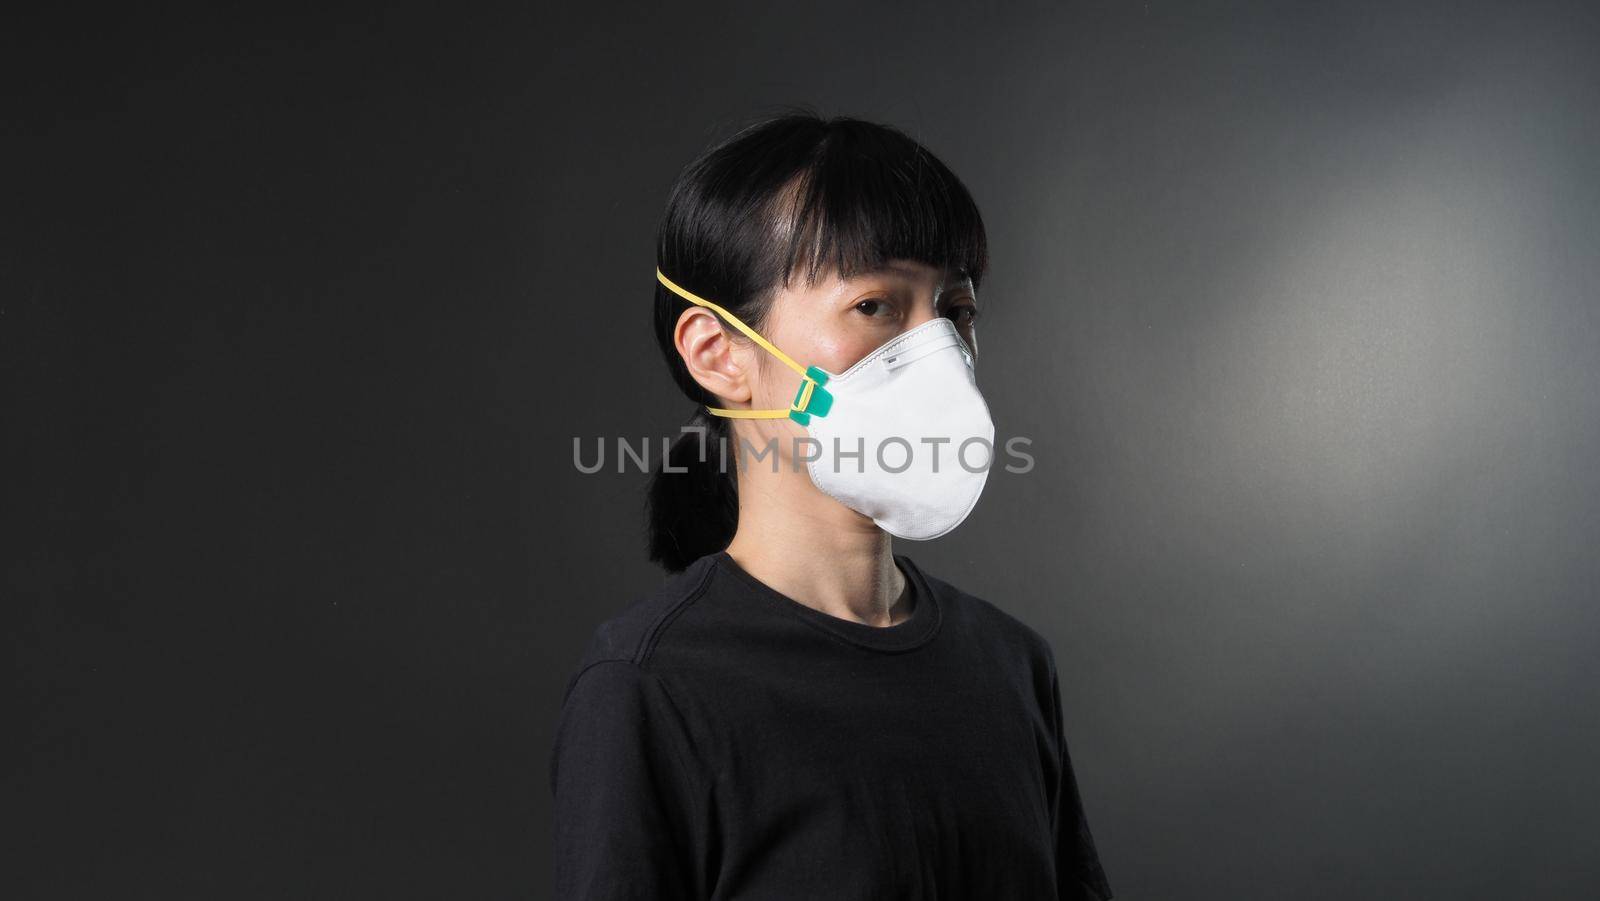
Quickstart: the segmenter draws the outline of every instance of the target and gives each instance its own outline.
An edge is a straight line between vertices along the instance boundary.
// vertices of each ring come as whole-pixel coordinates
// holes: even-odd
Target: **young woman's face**
[[[950,318],[968,347],[976,355],[975,319],[978,313],[973,283],[963,274],[908,260],[893,260],[877,271],[842,280],[834,271],[822,274],[814,285],[802,280],[778,291],[758,329],[764,337],[803,366],[814,365],[835,374],[844,372],[866,355],[898,335],[941,317]],[[692,376],[724,406],[770,409],[787,409],[795,395],[796,375],[754,342],[745,339],[703,307],[691,306],[679,318],[674,341]],[[800,428],[784,420],[744,420],[738,427],[773,436]]]
[[[776,295],[763,322],[762,335],[803,365],[816,365],[832,373],[841,373],[875,349],[900,334],[942,316],[951,319],[969,348],[976,354],[975,320],[978,314],[974,288],[966,276],[918,262],[895,259],[882,270],[844,280],[829,272],[807,287],[802,280]],[[752,378],[753,407],[786,408],[795,394],[795,374],[755,346],[747,348],[760,358],[758,366],[746,371]]]

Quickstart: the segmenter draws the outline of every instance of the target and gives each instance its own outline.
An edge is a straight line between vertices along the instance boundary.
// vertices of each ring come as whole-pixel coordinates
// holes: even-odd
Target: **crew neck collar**
[[[938,602],[922,573],[909,558],[898,554],[892,556],[910,583],[915,602],[910,616],[900,623],[879,627],[840,618],[803,604],[769,586],[743,569],[724,550],[712,555],[715,568],[742,582],[761,598],[791,613],[810,625],[857,646],[883,652],[899,652],[913,649],[927,642],[936,633],[942,618]]]

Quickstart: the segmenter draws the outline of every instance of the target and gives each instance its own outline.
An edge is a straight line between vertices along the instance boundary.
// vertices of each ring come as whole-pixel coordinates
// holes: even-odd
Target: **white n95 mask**
[[[797,459],[806,461],[811,479],[819,490],[869,518],[890,535],[911,540],[927,540],[947,534],[967,517],[982,492],[993,457],[994,426],[987,406],[976,385],[972,355],[952,321],[942,316],[897,336],[871,352],[842,373],[832,374],[815,366],[803,367],[723,308],[676,285],[657,268],[658,281],[691,303],[711,309],[793,370],[803,379],[789,409],[743,410],[706,407],[711,414],[729,418],[791,419],[805,428],[809,438],[797,440]]]

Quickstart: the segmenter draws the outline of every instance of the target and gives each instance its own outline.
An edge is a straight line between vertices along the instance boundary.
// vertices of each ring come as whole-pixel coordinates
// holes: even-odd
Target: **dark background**
[[[1600,17],[1591,3],[998,3],[520,7],[311,14],[72,10],[7,26],[0,369],[3,390],[6,654],[18,693],[6,745],[4,895],[13,898],[541,898],[548,882],[548,750],[562,687],[593,627],[660,580],[642,553],[640,473],[577,474],[572,438],[669,436],[691,409],[668,381],[648,329],[656,222],[678,168],[753,115],[791,101],[902,126],[965,179],[987,216],[995,264],[983,288],[982,381],[1002,434],[1033,438],[1034,472],[995,475],[971,520],[948,539],[898,550],[1043,631],[1056,650],[1079,786],[1114,887],[1127,899],[1576,898],[1600,878],[1600,562],[1600,302]]]

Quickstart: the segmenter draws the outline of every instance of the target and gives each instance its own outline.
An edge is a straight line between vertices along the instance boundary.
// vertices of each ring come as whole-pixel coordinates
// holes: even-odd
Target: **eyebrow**
[[[893,271],[906,275],[916,275],[921,273],[918,264],[895,261],[889,261],[880,265],[864,271],[863,274],[883,273]],[[949,271],[941,283],[943,284],[964,282],[970,280],[970,275],[964,268],[958,267]]]
[[[919,271],[916,264],[894,261],[889,261],[865,271],[868,273],[882,273],[892,271],[896,271],[903,274],[912,275],[917,274]]]

